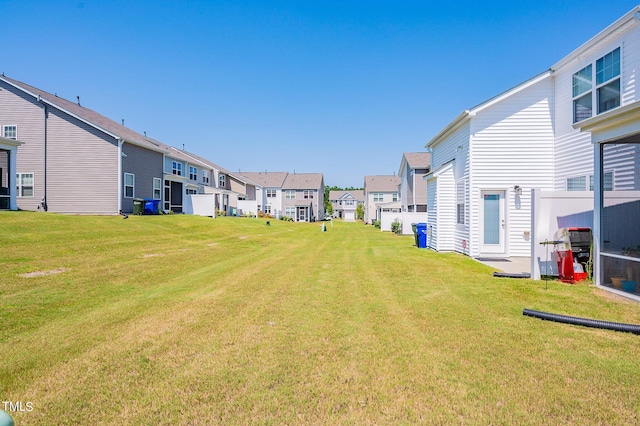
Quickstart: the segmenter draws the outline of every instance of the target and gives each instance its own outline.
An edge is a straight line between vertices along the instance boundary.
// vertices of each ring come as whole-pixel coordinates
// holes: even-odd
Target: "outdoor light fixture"
[[[522,195],[522,189],[519,185],[515,185],[514,187],[515,195]]]

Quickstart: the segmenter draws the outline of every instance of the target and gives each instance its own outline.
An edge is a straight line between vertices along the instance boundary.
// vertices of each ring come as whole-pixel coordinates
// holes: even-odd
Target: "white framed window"
[[[197,181],[197,176],[198,172],[196,167],[192,166],[189,166],[189,179],[195,181]]]
[[[223,188],[226,187],[226,176],[223,174],[219,174],[219,181],[218,184],[220,185],[218,186]]]
[[[596,61],[596,84],[597,110],[599,114],[620,106],[620,49],[619,47]]]
[[[354,204],[354,200],[345,200],[345,206],[353,206]]]
[[[392,201],[394,202],[398,201],[398,193],[393,193],[392,196]]]
[[[296,191],[294,190],[286,190],[285,193],[285,198],[288,199],[295,199],[296,197]]]
[[[594,191],[594,175],[589,175],[587,176],[576,176],[567,178],[566,183],[566,190],[569,191],[587,191],[585,190]],[[603,174],[603,191],[612,191],[614,186],[613,171],[608,171]],[[587,178],[589,186],[587,188]]]
[[[153,199],[156,200],[161,200],[162,182],[160,178],[153,178]]]
[[[313,196],[314,191],[310,190],[304,190],[303,193],[303,198],[306,199],[311,199],[315,198]]]
[[[202,170],[202,182],[208,184],[209,182],[209,178],[208,171],[206,170]]]
[[[275,198],[276,196],[276,190],[274,189],[267,189],[266,192],[266,197],[269,198]]]
[[[466,186],[466,182],[463,180],[457,182],[456,187],[456,223],[460,225],[465,225],[465,204]]]
[[[373,193],[373,201],[376,202],[382,202],[384,198],[384,194],[382,193]]]
[[[187,188],[186,190],[186,194],[190,195],[197,194],[197,190],[192,188]]]
[[[269,204],[267,204],[264,209],[264,213],[269,214],[271,214],[272,208],[273,207]]]
[[[584,120],[593,116],[594,109],[599,114],[620,106],[621,102],[621,83],[620,79],[621,67],[620,46],[595,61],[595,87],[593,72],[594,64],[589,64],[574,74],[572,78],[573,116],[574,123]]]
[[[2,133],[3,137],[10,139],[17,140],[17,125],[3,125],[2,129]]]
[[[177,161],[172,161],[172,174],[179,176],[182,176],[182,163],[181,163]]]
[[[124,173],[124,197],[127,198],[132,198],[134,197],[135,175],[131,173]]]
[[[17,197],[34,197],[34,173],[19,173],[16,175],[17,191]]]
[[[295,210],[295,206],[287,206],[289,207],[285,207],[285,216],[288,217],[296,219],[295,218],[296,213]]]

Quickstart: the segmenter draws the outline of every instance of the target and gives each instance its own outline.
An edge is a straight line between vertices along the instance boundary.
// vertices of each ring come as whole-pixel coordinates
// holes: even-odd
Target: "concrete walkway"
[[[480,257],[474,259],[493,268],[497,271],[516,274],[531,273],[531,261],[530,257],[511,257],[503,259]]]

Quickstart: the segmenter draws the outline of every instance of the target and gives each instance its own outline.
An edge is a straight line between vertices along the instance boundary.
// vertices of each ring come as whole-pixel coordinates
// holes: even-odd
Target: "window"
[[[293,206],[287,206],[289,207],[285,207],[285,215],[286,217],[295,218],[295,207]]]
[[[186,190],[186,194],[189,195],[197,194],[197,190],[196,189],[188,188]]]
[[[226,187],[226,176],[223,174],[219,174],[219,187],[223,187],[222,188]]]
[[[597,111],[597,115],[620,106],[620,90],[621,86],[620,77],[620,47],[598,59],[595,63],[595,100]],[[573,119],[574,123],[592,117],[594,108],[593,83],[593,65],[590,64],[573,75],[572,82],[573,112]]]
[[[589,65],[573,75],[573,87],[574,123],[592,117],[592,95],[591,91],[592,87],[592,65]]]
[[[265,206],[264,213],[269,214],[271,214],[271,205],[269,204]]]
[[[306,199],[313,199],[313,195],[314,191],[310,190],[304,190],[303,193],[303,198]]]
[[[598,114],[620,106],[620,48],[618,48],[606,55],[596,61],[596,80],[597,92]]]
[[[209,182],[209,178],[207,170],[202,170],[202,182],[208,184]]]
[[[15,125],[6,125],[4,126],[3,127],[3,137],[10,139],[17,140],[17,126]]]
[[[353,206],[354,204],[354,200],[345,200],[345,206]]]
[[[172,163],[172,172],[173,174],[178,176],[182,176],[182,165],[180,162],[174,161]]]
[[[567,191],[585,191],[586,189],[586,176],[576,176],[578,177],[573,177],[567,178]]]
[[[189,166],[189,179],[195,181],[197,181],[197,168],[192,166]]]
[[[456,223],[462,225],[466,224],[465,223],[465,180],[458,182],[456,186]]]
[[[296,198],[296,194],[295,190],[286,190],[285,193],[285,198],[288,199],[294,199]]]
[[[135,175],[130,173],[124,173],[124,197],[127,198],[133,198],[134,196],[134,189]]]
[[[17,197],[34,197],[34,173],[19,173],[16,175],[17,189]]]
[[[382,202],[383,200],[383,193],[373,193],[373,201],[376,202]]]
[[[156,200],[160,200],[161,198],[162,183],[160,178],[153,178],[153,199]]]
[[[275,198],[276,196],[276,190],[274,189],[267,189],[266,192],[266,197],[269,198]]]
[[[398,193],[393,193],[392,196],[392,201],[394,202],[398,201]]]

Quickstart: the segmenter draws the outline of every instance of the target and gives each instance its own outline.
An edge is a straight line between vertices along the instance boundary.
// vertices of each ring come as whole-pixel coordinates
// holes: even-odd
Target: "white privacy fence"
[[[402,235],[413,235],[411,223],[427,223],[427,212],[381,212],[381,231],[391,231],[391,224],[397,220],[402,223]]]

